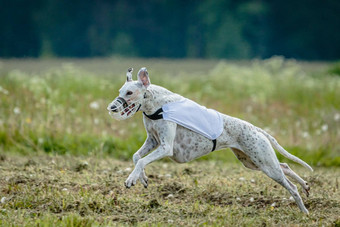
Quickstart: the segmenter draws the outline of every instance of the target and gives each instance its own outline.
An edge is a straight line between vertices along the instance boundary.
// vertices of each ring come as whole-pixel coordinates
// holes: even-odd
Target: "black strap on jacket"
[[[152,120],[156,120],[163,119],[163,109],[161,108],[159,109],[154,113],[150,115],[147,115],[144,111],[143,113],[145,116]],[[216,142],[217,142],[216,139],[212,140],[213,144],[212,152],[213,151],[216,149]]]
[[[213,144],[212,152],[213,151],[216,149],[216,142],[217,142],[216,139],[212,140]]]
[[[157,110],[154,114],[150,115],[147,115],[144,111],[143,113],[145,116],[152,120],[156,120],[163,119],[163,114],[162,116],[163,109],[161,108]]]

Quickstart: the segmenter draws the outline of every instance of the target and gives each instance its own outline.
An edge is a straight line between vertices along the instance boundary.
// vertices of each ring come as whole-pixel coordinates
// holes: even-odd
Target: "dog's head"
[[[129,68],[126,75],[127,78],[125,83],[119,91],[119,96],[114,99],[108,106],[107,109],[112,117],[118,120],[124,120],[133,116],[140,108],[143,104],[146,92],[151,83],[148,74],[146,67],[140,69],[137,75],[138,81],[132,81],[132,75],[133,69]]]

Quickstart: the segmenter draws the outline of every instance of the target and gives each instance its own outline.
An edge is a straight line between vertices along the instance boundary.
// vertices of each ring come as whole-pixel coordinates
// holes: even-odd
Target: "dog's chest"
[[[212,141],[204,136],[199,134],[180,125],[177,125],[173,145],[173,156],[169,158],[175,161],[181,163],[187,162],[207,154],[211,152],[213,147]],[[146,125],[146,129],[151,136],[160,144],[163,139],[165,139],[161,137],[166,135],[163,130],[165,129],[164,125],[166,121],[164,120],[154,121],[148,120],[148,123]]]

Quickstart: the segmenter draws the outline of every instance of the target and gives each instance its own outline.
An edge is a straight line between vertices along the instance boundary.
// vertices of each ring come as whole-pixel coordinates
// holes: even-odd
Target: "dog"
[[[299,176],[285,163],[280,163],[273,148],[287,158],[296,162],[313,171],[313,169],[305,162],[288,152],[282,147],[278,143],[273,137],[263,130],[243,120],[223,114],[213,110],[205,109],[192,101],[187,99],[160,86],[151,84],[149,75],[146,68],[141,68],[137,75],[138,81],[132,80],[132,75],[133,69],[129,68],[126,75],[126,81],[119,91],[119,95],[108,105],[107,109],[112,117],[118,120],[124,120],[133,116],[137,111],[143,111],[143,120],[147,135],[146,141],[138,151],[133,155],[134,169],[125,182],[125,186],[128,188],[135,185],[138,179],[146,188],[148,185],[148,179],[144,171],[144,169],[148,164],[160,159],[167,157],[178,163],[185,163],[202,156],[208,154],[214,150],[218,150],[226,148],[230,148],[235,155],[243,164],[247,168],[261,171],[288,190],[294,199],[301,211],[308,214],[308,212],[302,200],[296,187],[286,176],[290,177],[302,186],[302,190],[308,197],[310,188],[307,182]],[[215,135],[210,137],[174,120],[165,118],[166,112],[163,107],[174,106],[182,102],[190,102],[194,107],[201,108],[203,112],[212,116],[216,116],[216,120],[211,122],[219,122],[212,129],[220,130],[220,133],[208,132]],[[186,110],[182,112],[180,108],[172,113],[182,114],[182,117],[189,119],[195,118],[196,111]],[[199,122],[194,124],[201,124],[205,119],[196,116]],[[203,128],[212,125],[208,122]]]

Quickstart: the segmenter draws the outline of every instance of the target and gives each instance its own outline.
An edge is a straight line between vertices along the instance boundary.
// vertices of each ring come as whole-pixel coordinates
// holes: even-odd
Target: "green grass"
[[[198,162],[179,164],[159,162],[151,164],[146,171],[149,178],[149,186],[146,190],[140,183],[130,189],[126,189],[123,183],[133,167],[131,162],[125,162],[110,158],[105,158],[98,156],[84,157],[45,155],[29,157],[11,155],[1,156],[0,167],[0,193],[2,201],[0,205],[0,226],[97,226],[128,225],[149,226],[172,225],[193,226],[202,225],[225,226],[322,226],[339,225],[340,200],[339,193],[339,180],[340,170],[318,167],[313,174],[300,167],[292,166],[296,171],[311,184],[311,194],[308,199],[301,193],[306,206],[310,210],[310,215],[304,215],[290,198],[289,193],[276,183],[259,172],[247,170],[240,165],[207,161],[203,166]]]
[[[86,155],[100,152],[127,161],[143,142],[145,135],[140,112],[132,119],[122,122],[117,122],[110,118],[106,111],[106,106],[118,95],[118,89],[124,84],[126,67],[133,66],[137,69],[142,66],[148,66],[152,83],[158,84],[216,110],[248,121],[270,132],[288,150],[304,159],[312,165],[331,166],[339,166],[340,140],[340,78],[327,73],[334,66],[324,63],[301,63],[276,57],[263,61],[239,62],[191,60],[96,59],[78,60],[73,59],[55,60],[2,60],[0,66],[0,148],[2,152],[29,154],[33,152],[41,152],[61,154]],[[212,154],[202,159],[229,161],[233,157]]]

